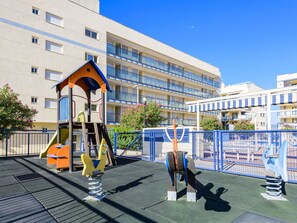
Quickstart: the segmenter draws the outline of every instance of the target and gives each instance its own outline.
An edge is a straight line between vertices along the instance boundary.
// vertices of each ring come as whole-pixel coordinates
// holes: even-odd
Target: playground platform
[[[178,184],[178,201],[167,201],[167,172],[164,164],[133,160],[118,159],[119,166],[108,167],[103,177],[103,188],[107,195],[105,199],[99,202],[85,202],[81,199],[87,196],[87,179],[81,175],[81,171],[71,173],[65,172],[56,173],[46,168],[46,161],[32,156],[31,158],[16,158],[0,159],[0,222],[130,222],[221,222],[259,222],[263,223],[290,222],[296,222],[297,216],[297,184],[286,184],[286,201],[268,201],[259,194],[265,192],[265,180],[261,179],[201,170],[196,170],[197,203],[186,202],[184,182]]]

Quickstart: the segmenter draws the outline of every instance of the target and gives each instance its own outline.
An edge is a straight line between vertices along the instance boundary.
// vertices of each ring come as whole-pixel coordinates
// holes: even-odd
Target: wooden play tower
[[[73,171],[74,167],[73,157],[74,147],[74,130],[82,130],[82,137],[84,140],[84,145],[85,153],[89,155],[91,154],[91,147],[96,148],[100,143],[103,138],[104,138],[108,146],[108,161],[110,165],[117,165],[112,150],[112,145],[108,136],[106,125],[105,112],[106,111],[105,106],[106,91],[111,91],[110,87],[104,75],[95,63],[91,60],[82,66],[54,86],[56,88],[57,98],[57,118],[58,122],[57,129],[57,143],[64,143],[61,138],[62,133],[65,129],[69,131],[68,141],[69,143],[69,156],[67,155],[69,162],[69,171]],[[74,110],[73,89],[76,85],[79,87],[85,92],[88,110],[87,111],[86,119],[74,121]],[[102,112],[102,122],[91,122],[91,93],[96,91],[101,88]],[[66,87],[68,87],[68,95],[62,95],[61,92]],[[98,151],[94,148],[96,156]]]

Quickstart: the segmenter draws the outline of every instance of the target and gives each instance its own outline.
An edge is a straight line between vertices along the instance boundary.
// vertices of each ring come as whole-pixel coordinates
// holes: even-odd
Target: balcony
[[[145,96],[147,101],[150,102],[154,102],[160,105],[161,107],[161,108],[173,110],[187,111],[187,105],[181,102],[171,101],[173,100],[168,100],[160,98],[152,97]],[[143,101],[143,96],[140,96],[140,100]]]
[[[119,91],[116,91],[112,92],[108,92],[107,95],[107,100],[110,102],[115,102],[127,104],[137,104],[137,96],[136,94],[128,93]]]
[[[161,126],[168,126],[173,125],[173,120],[175,119],[176,123],[176,124],[184,126],[196,126],[197,121],[194,119],[183,119],[170,118],[168,119],[167,119],[161,123]]]
[[[136,73],[131,72],[119,69],[116,69],[110,66],[107,66],[107,77],[111,77],[116,78],[123,80],[135,82],[139,82],[139,75]]]
[[[107,123],[110,124],[119,124],[120,122],[120,115],[119,113],[107,112]]]
[[[146,65],[159,69],[164,71],[168,71],[168,66],[167,64],[163,62],[150,57],[142,56],[140,56],[140,62]]]
[[[216,88],[220,88],[220,82],[212,80],[211,78],[203,77],[199,74],[197,74],[187,71],[185,71],[182,67],[178,66],[173,66],[168,63],[158,60],[154,58],[140,55],[139,54],[120,47],[116,47],[116,46],[110,43],[107,43],[107,53],[117,57],[119,57],[125,60],[131,60],[131,62],[134,62],[145,67],[149,66],[150,68],[159,70],[166,73],[171,74],[180,78],[185,79]]]
[[[205,99],[213,97],[212,96],[212,94],[207,93],[198,91],[198,90],[193,88],[185,87],[181,85],[171,83],[167,83],[166,81],[151,77],[143,76],[139,76],[138,74],[131,72],[125,71],[120,69],[116,69],[108,65],[107,70],[107,77],[121,80],[148,87],[155,88],[165,91],[169,91],[175,93],[181,94],[185,94],[196,98],[197,97]]]
[[[297,110],[285,110],[283,111],[277,112],[277,117],[282,118],[296,118],[297,116]]]

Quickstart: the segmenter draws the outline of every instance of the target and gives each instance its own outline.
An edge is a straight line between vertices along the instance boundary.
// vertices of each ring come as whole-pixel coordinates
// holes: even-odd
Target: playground
[[[114,135],[112,144],[106,127],[105,116],[105,92],[111,90],[103,74],[94,62],[89,61],[55,85],[57,96],[57,131],[48,133],[29,132],[20,140],[16,140],[21,133],[15,132],[11,138],[7,137],[2,141],[1,149],[6,155],[0,159],[0,222],[295,222],[297,206],[297,188],[295,183],[297,178],[296,139],[296,131],[279,131],[243,132],[221,131],[205,132],[197,131],[193,128],[178,127],[174,121],[172,127],[150,129],[134,132],[135,138],[118,154],[117,141],[126,136],[120,133]],[[97,121],[91,121],[91,94],[100,88],[102,111]],[[74,96],[86,99],[88,109],[87,113],[77,110]],[[22,151],[28,157],[12,156],[14,150],[18,150],[25,144],[27,149]],[[74,86],[82,88],[84,96],[74,94]],[[134,148],[131,152],[132,156],[127,156],[130,148]],[[39,153],[39,157],[29,155]],[[36,146],[34,138],[39,139]],[[134,143],[140,146],[140,151]]]
[[[87,195],[88,191],[85,177],[81,175],[81,171],[56,173],[46,169],[46,159],[33,158],[12,158],[0,160],[0,222],[139,222],[245,222],[296,222],[297,212],[297,189],[295,184],[286,184],[287,201],[268,201],[259,194],[265,192],[265,181],[266,180],[196,169],[195,176],[197,195],[197,202],[186,202],[184,183],[178,183],[178,201],[167,201],[167,192],[168,174],[164,164],[124,159],[117,159],[118,165],[113,167],[107,167],[103,176],[103,189],[107,195],[101,202],[85,202],[81,200]]]

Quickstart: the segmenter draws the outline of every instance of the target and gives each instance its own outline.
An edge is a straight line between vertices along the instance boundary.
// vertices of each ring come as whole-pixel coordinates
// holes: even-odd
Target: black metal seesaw
[[[194,171],[195,167],[193,159],[187,156],[187,152],[182,151],[178,151],[178,142],[182,140],[186,129],[183,128],[183,132],[181,137],[178,141],[175,120],[173,120],[173,125],[174,137],[172,140],[168,133],[168,128],[164,129],[169,140],[172,141],[173,147],[173,152],[166,152],[166,159],[165,163],[169,174],[168,187],[168,192],[167,194],[168,200],[175,201],[177,200],[177,178],[179,174],[179,181],[184,180],[187,187],[187,201],[196,202],[196,197],[195,176]]]

